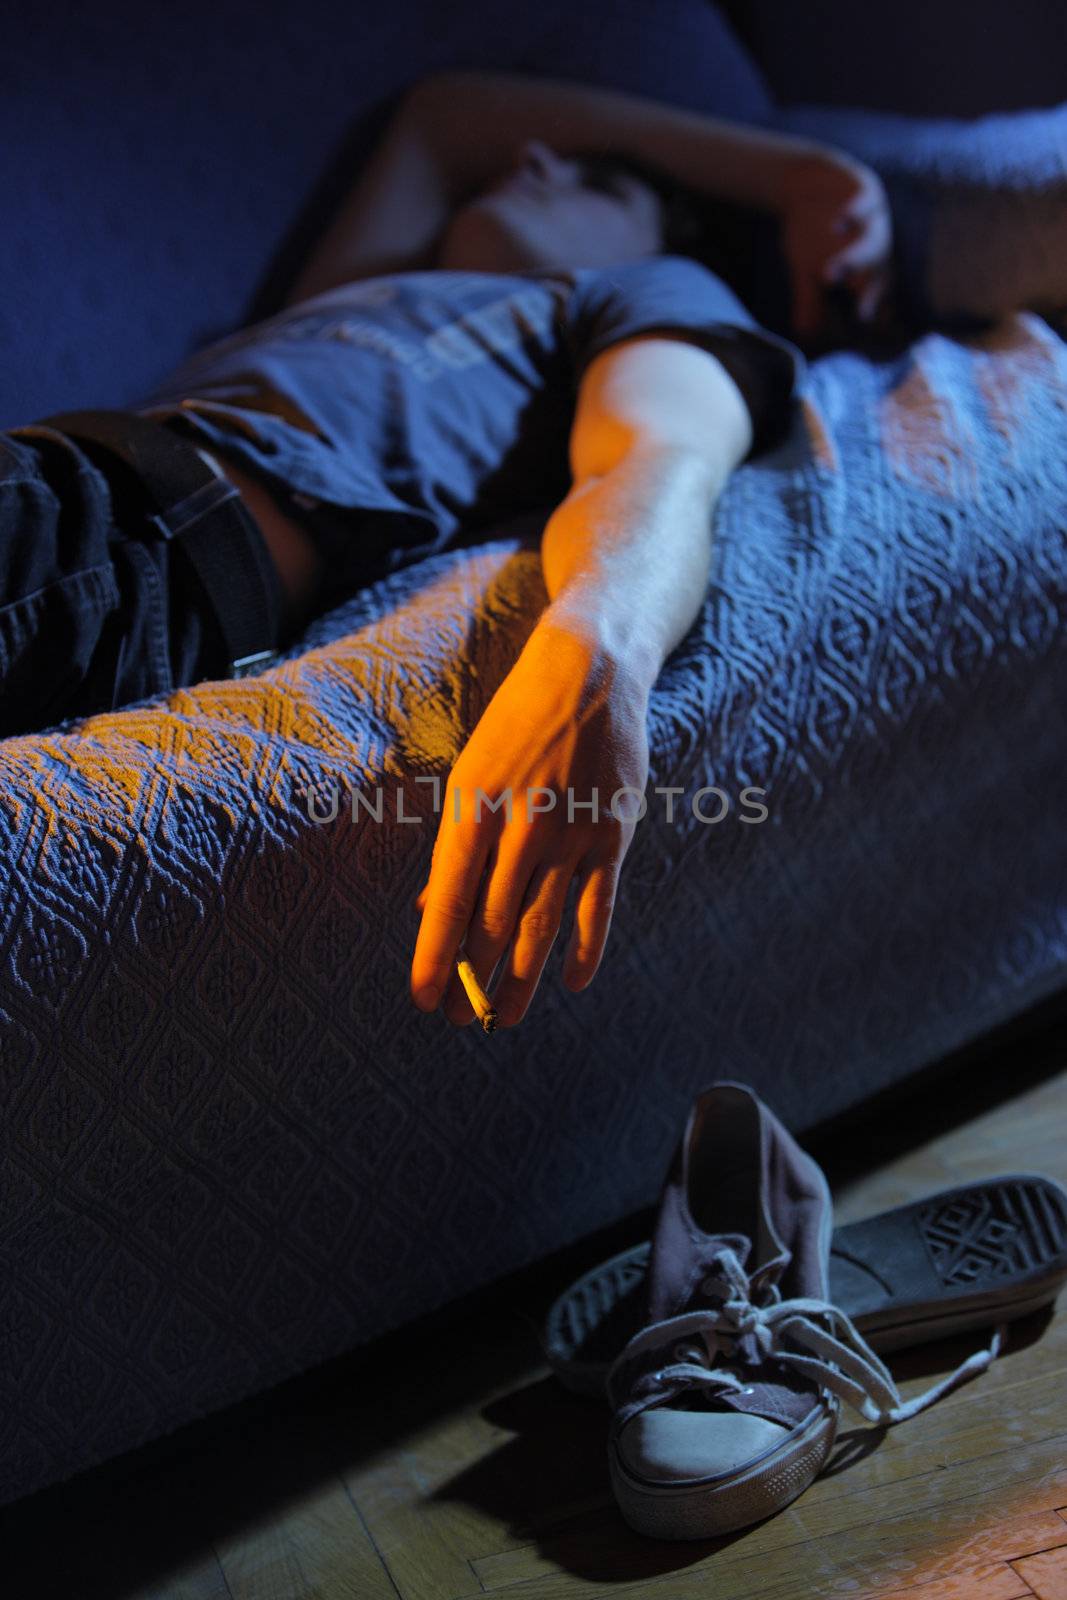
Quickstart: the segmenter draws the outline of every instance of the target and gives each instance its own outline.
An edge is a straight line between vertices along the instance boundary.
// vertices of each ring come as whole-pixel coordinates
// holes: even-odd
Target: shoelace
[[[718,1306],[673,1317],[642,1330],[625,1347],[611,1369],[607,1384],[614,1405],[617,1374],[637,1357],[687,1335],[702,1335],[702,1345],[675,1343],[673,1354],[678,1358],[641,1381],[641,1388],[671,1397],[694,1384],[719,1392],[744,1391],[747,1387],[733,1372],[713,1366],[719,1354],[731,1358],[737,1340],[751,1333],[761,1355],[780,1362],[809,1377],[855,1407],[867,1420],[884,1426],[902,1422],[933,1405],[954,1387],[986,1370],[1002,1349],[1005,1328],[997,1327],[989,1347],[972,1354],[949,1375],[912,1399],[903,1400],[889,1371],[842,1310],[819,1298],[779,1299],[763,1307],[751,1304],[749,1282],[734,1252],[724,1247],[715,1257],[719,1273],[704,1279],[704,1291],[723,1296]],[[807,1355],[782,1344],[786,1336],[812,1353]]]

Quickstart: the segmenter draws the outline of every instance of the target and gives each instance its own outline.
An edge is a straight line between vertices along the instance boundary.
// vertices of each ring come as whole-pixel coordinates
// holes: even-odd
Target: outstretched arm
[[[541,558],[549,601],[511,671],[496,692],[449,775],[429,878],[416,903],[422,914],[411,973],[412,994],[422,1009],[433,1009],[436,991],[445,991],[445,1015],[459,1026],[474,1016],[453,967],[461,941],[483,986],[510,942],[510,954],[493,996],[503,1026],[519,1022],[528,1008],[557,935],[572,879],[578,885],[575,917],[562,976],[571,990],[584,989],[598,969],[610,928],[620,868],[637,824],[633,815],[649,776],[646,722],[650,693],[665,659],[691,628],[707,591],[714,504],[730,473],[752,448],[752,421],[740,390],[715,356],[683,340],[644,334],[607,348],[589,363],[582,380],[571,438],[572,490],[545,526]],[[512,810],[475,810],[477,790],[495,802],[509,791]],[[635,792],[621,797],[613,815],[612,798],[623,787]]]

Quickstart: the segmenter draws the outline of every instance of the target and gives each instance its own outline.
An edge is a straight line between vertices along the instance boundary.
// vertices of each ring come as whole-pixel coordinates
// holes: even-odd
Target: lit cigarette
[[[463,955],[457,958],[458,974],[473,1008],[487,1034],[493,1032],[497,1025],[497,1012],[479,982],[470,961]]]

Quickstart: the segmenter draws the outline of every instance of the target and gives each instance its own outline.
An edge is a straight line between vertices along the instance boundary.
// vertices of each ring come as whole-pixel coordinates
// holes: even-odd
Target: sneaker
[[[833,1448],[841,1400],[850,1401],[872,1422],[890,1424],[915,1414],[994,1359],[1001,1336],[928,1392],[903,1403],[889,1372],[828,1295],[833,1203],[823,1174],[763,1102],[741,1083],[717,1083],[695,1101],[661,1195],[646,1279],[643,1325],[629,1340],[608,1372],[608,1393],[614,1414],[608,1442],[612,1487],[623,1515],[633,1530],[661,1539],[705,1539],[744,1527],[784,1508],[814,1481]]]
[[[1067,1191],[1047,1175],[1011,1172],[948,1188],[834,1230],[830,1256],[830,1297],[879,1354],[906,1349],[936,1339],[1013,1322],[1052,1305],[1067,1279]],[[603,1398],[610,1364],[640,1326],[650,1245],[647,1240],[600,1263],[571,1284],[550,1306],[540,1338],[545,1357],[562,1384],[573,1392]]]

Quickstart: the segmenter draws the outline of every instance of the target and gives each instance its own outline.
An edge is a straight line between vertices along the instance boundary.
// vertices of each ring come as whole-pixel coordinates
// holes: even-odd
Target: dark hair
[[[659,166],[628,154],[599,151],[582,151],[573,155],[586,181],[595,186],[609,187],[613,179],[623,174],[638,179],[654,191],[660,200],[664,253],[690,256],[703,263],[731,282],[743,275],[749,255],[753,214],[749,209],[701,195],[679,182]]]

